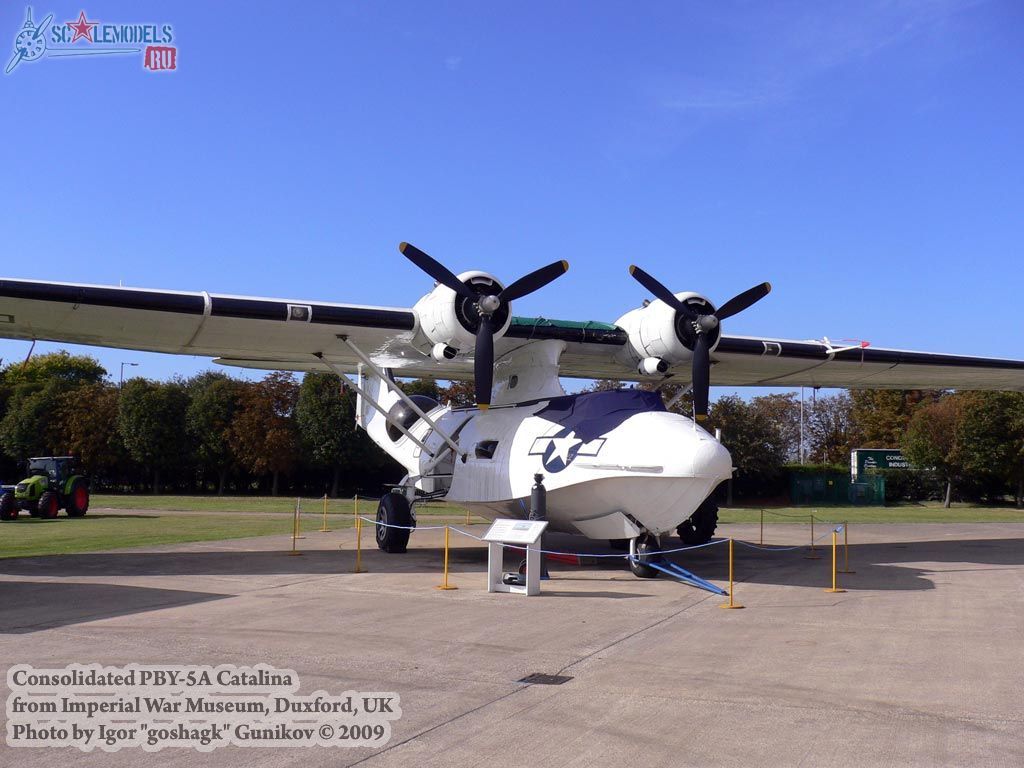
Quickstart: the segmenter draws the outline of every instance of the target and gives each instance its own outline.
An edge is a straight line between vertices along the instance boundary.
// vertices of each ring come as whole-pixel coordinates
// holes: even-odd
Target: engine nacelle
[[[432,291],[420,299],[413,307],[418,319],[418,329],[413,342],[424,354],[439,360],[455,357],[452,351],[463,352],[474,349],[479,316],[473,299],[460,296],[443,284],[438,284]],[[478,295],[495,295],[505,287],[493,275],[479,271],[467,271],[458,275],[459,280],[467,284]],[[492,318],[495,329],[495,338],[500,338],[510,325],[512,316],[509,303],[504,302]]]
[[[628,333],[629,340],[619,354],[620,362],[636,369],[641,375],[658,376],[665,372],[665,366],[657,363],[662,362],[671,365],[691,360],[696,335],[690,323],[683,318],[677,318],[675,310],[660,300],[655,300],[642,307],[630,311],[617,320],[616,324]],[[704,296],[691,292],[681,292],[674,295],[699,314],[713,313],[716,309]],[[710,348],[714,349],[720,337],[720,325],[709,333]]]

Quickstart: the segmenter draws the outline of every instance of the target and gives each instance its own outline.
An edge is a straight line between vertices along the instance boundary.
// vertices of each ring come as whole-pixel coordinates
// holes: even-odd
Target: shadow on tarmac
[[[353,572],[355,553],[352,549],[311,550],[298,557],[288,557],[284,551],[246,551],[227,548],[218,551],[176,552],[110,552],[0,559],[0,574],[33,577],[178,576],[342,575]],[[957,569],[914,567],[913,563],[945,563],[972,566],[1019,566],[1024,564],[1024,538],[1010,538],[855,544],[849,547],[850,566],[857,574],[839,576],[841,584],[849,590],[919,590],[935,588],[931,577],[938,572]],[[831,548],[818,546],[819,559],[805,559],[808,549],[768,551],[751,549],[737,542],[735,548],[735,580],[750,583],[816,587],[828,585],[831,577]],[[406,555],[388,555],[371,546],[363,550],[363,563],[370,573],[438,573],[443,557],[443,548],[411,546]],[[671,559],[702,577],[720,583],[728,579],[727,548],[725,544],[672,554]],[[487,563],[485,547],[453,547],[450,558],[453,571],[484,571]],[[564,552],[582,548],[597,554],[599,543],[568,536],[554,536],[547,546]],[[623,558],[591,558],[583,569],[621,575],[627,571]],[[576,566],[549,560],[549,567],[556,577],[580,572]],[[12,594],[25,591],[20,583],[5,584],[0,611],[10,606]],[[514,570],[519,561],[516,553],[506,554],[505,569]],[[46,589],[58,593],[71,587],[85,588],[99,585],[50,585]],[[129,597],[134,587],[121,587]],[[840,548],[839,563],[843,568],[843,554]]]
[[[3,597],[0,601],[0,634],[22,634],[89,621],[211,601],[231,596],[208,593],[158,588],[86,583],[10,582],[4,585]]]

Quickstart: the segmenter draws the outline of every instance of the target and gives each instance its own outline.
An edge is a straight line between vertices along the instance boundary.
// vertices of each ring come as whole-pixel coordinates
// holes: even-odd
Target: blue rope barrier
[[[418,530],[442,530],[448,528],[457,533],[478,541],[484,541],[484,539],[454,526],[402,526],[384,523],[360,515],[360,519],[367,523],[382,527],[413,531]],[[631,555],[627,553],[593,553],[571,552],[541,549],[536,551],[542,554],[576,557],[631,559]],[[728,542],[728,538],[719,538],[700,544],[655,551],[644,552],[643,556],[671,554],[714,546]],[[758,545],[738,539],[733,539],[738,543],[751,549],[774,552],[782,552],[793,551],[807,547],[809,545],[800,545],[785,547]],[[813,544],[819,542],[830,536],[834,531],[830,530],[813,540]],[[512,544],[502,544],[506,549],[524,549],[526,547]]]
[[[417,530],[441,530],[448,528],[457,533],[482,542],[484,539],[462,530],[454,526],[402,526],[385,523],[361,516],[359,518],[367,523],[388,528],[392,528],[412,531]],[[615,553],[611,554],[599,553],[588,553],[570,552],[542,549],[537,551],[542,554],[583,557],[608,558],[630,558],[629,553]],[[729,539],[714,539],[706,543],[656,551],[644,552],[644,556],[653,555],[668,554],[698,549],[726,543]],[[503,544],[504,547],[512,549],[524,549],[524,547],[511,544]]]

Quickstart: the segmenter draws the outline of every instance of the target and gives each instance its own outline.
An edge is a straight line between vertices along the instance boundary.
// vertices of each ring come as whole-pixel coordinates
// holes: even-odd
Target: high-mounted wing
[[[409,345],[416,322],[415,313],[406,309],[221,295],[198,292],[178,292],[0,279],[0,337],[56,341],[158,352],[261,361],[264,368],[292,368],[287,363],[302,363],[301,370],[318,352],[335,361],[354,366],[357,360],[338,335],[350,336],[365,350],[398,359],[423,356]]]
[[[868,347],[837,349],[823,342],[735,336],[723,336],[712,356],[712,383],[716,385],[741,386],[798,386],[876,389],[948,389],[1024,391],[1024,361]]]
[[[340,337],[348,337],[379,364],[407,377],[472,378],[473,368],[471,349],[453,359],[436,360],[413,343],[418,321],[412,309],[126,288],[4,279],[0,281],[0,337],[53,341],[212,357],[222,364],[274,370],[323,370],[317,355],[352,371],[359,360]],[[926,389],[937,388],[1024,391],[1024,361],[874,348],[836,349],[823,342],[722,335],[710,354],[712,386],[752,386]],[[625,330],[610,324],[514,317],[503,336],[494,342],[496,360],[534,341],[552,339],[566,343],[559,363],[562,377],[649,380],[624,361],[629,336]],[[690,363],[681,361],[667,371],[679,381],[690,381]]]

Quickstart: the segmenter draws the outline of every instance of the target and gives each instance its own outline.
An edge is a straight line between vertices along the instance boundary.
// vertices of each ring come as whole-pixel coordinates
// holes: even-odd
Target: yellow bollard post
[[[303,554],[297,550],[296,542],[298,537],[298,507],[296,507],[296,511],[293,515],[292,534],[292,544],[291,549],[287,554],[291,556],[299,556]]]
[[[820,555],[817,552],[815,547],[814,528],[814,515],[810,514],[810,548],[808,554],[803,557],[806,559],[821,559]]]
[[[843,546],[844,552],[844,568],[839,570],[839,573],[850,574],[854,574],[857,572],[849,569],[848,538],[848,523],[844,522],[843,524],[844,542]]]
[[[834,529],[832,535],[832,588],[823,590],[832,593],[841,593],[847,590],[837,587],[837,560],[838,534]]]
[[[763,539],[764,525],[764,509],[760,509],[760,538],[759,542],[762,547],[764,543]]]
[[[306,538],[301,533],[301,498],[297,498],[296,503],[296,510],[295,515],[296,519],[295,534],[296,538],[301,539]]]
[[[367,572],[361,566],[361,531],[362,525],[361,518],[356,517],[356,557],[354,573],[362,573]]]
[[[470,516],[471,517],[470,511],[467,507],[466,514],[466,519],[465,523],[467,526],[471,524]]]
[[[329,532],[330,529],[327,526],[328,495],[325,492],[323,499],[323,510],[322,525],[320,529],[319,528],[320,532]]]
[[[733,563],[734,559],[733,554],[733,538],[729,539],[729,599],[727,603],[723,603],[718,607],[725,609],[740,609],[745,607],[734,602],[734,576]]]
[[[357,493],[354,497],[353,520],[354,527],[357,524],[358,516],[358,512],[359,498]]]
[[[449,548],[450,530],[449,526],[445,526],[444,545],[444,573],[443,584],[434,588],[441,590],[454,590],[459,588],[453,585],[449,585],[448,581],[449,567]]]

